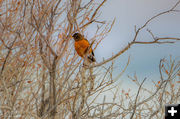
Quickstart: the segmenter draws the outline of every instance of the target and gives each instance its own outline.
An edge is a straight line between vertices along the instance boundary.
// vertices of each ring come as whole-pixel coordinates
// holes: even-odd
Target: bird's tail
[[[92,62],[96,62],[96,60],[94,56],[92,55],[90,55],[87,57],[89,62],[92,63]]]

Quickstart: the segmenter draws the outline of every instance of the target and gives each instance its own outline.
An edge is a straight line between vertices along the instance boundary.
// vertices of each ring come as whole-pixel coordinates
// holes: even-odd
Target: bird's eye
[[[73,36],[76,40],[77,39],[79,38],[79,35],[75,33]]]

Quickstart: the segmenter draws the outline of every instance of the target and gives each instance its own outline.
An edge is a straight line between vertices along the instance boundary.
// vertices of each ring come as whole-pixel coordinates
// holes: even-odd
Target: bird
[[[73,37],[75,41],[74,44],[75,49],[77,53],[80,57],[85,58],[87,55],[87,58],[90,63],[95,62],[96,62],[96,61],[93,50],[92,49],[91,47],[90,49],[90,44],[88,40],[85,38],[84,37],[84,36],[79,33],[74,33],[72,37]]]

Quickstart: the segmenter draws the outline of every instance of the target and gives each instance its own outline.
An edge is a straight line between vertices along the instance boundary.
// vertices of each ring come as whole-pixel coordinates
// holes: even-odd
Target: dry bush
[[[165,79],[163,75],[155,93],[144,89],[142,85],[137,81],[139,89],[135,99],[131,101],[131,105],[124,107],[125,100],[123,95],[120,103],[115,102],[115,100],[110,103],[105,103],[105,98],[101,104],[96,104],[95,101],[100,94],[113,88],[114,79],[112,79],[113,63],[110,67],[106,68],[102,65],[113,60],[129,49],[131,45],[136,44],[173,43],[180,38],[168,37],[155,37],[149,29],[148,31],[152,36],[152,41],[145,42],[143,41],[136,41],[139,33],[153,20],[160,15],[169,13],[170,12],[177,12],[175,9],[179,2],[169,10],[156,15],[150,19],[141,27],[135,30],[135,35],[133,40],[123,49],[113,56],[99,63],[91,64],[87,67],[83,66],[83,59],[79,60],[80,59],[74,51],[73,42],[71,35],[76,32],[84,34],[88,32],[87,30],[89,26],[93,25],[97,26],[93,37],[89,40],[92,44],[94,50],[98,45],[111,30],[115,21],[110,22],[98,20],[99,11],[102,6],[105,5],[106,0],[99,2],[92,0],[85,2],[81,0],[69,0],[65,1],[59,0],[4,0],[0,0],[0,82],[0,118],[59,118],[63,119],[68,118],[78,119],[83,118],[105,118],[126,117],[126,115],[131,114],[131,118],[140,118],[143,107],[144,104],[148,109],[147,113],[152,116],[161,116],[163,103],[164,105],[166,96],[170,96],[170,99],[165,102],[170,103],[174,103],[179,97],[179,90],[173,88],[171,85],[175,83],[171,74],[176,70],[167,70],[169,78]],[[142,90],[150,93],[150,98],[140,100],[140,95]],[[168,85],[169,89],[174,91],[174,95],[178,95],[178,98],[173,98],[165,90]],[[153,110],[147,102],[150,102],[157,104],[157,109],[162,109],[160,110]],[[155,98],[155,95],[159,95],[160,101]],[[172,68],[176,65],[171,63],[170,65]],[[129,95],[126,93],[125,98]],[[114,98],[115,98],[117,93],[115,93]]]

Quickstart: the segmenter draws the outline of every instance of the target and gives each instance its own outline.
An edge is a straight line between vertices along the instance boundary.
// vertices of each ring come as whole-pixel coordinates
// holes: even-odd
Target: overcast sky
[[[146,21],[153,16],[159,13],[169,9],[178,1],[176,0],[108,0],[101,9],[101,15],[100,19],[112,21],[116,17],[116,21],[112,30],[109,34],[98,47],[95,52],[96,59],[100,62],[104,56],[106,58],[110,57],[126,46],[128,42],[132,41],[134,34],[134,26],[140,27]],[[166,44],[160,45],[156,44],[150,45],[135,45],[126,52],[116,60],[116,64],[118,68],[115,71],[115,76],[121,70],[126,63],[129,55],[131,56],[131,62],[124,76],[127,77],[127,74],[131,75],[136,72],[138,76],[143,77],[147,77],[151,79],[159,77],[158,66],[160,58],[169,58],[169,55],[172,55],[174,57],[180,57],[180,41],[175,44]],[[180,13],[170,13],[162,16],[156,19],[151,22],[144,32],[140,33],[138,40],[142,40],[144,41],[151,40],[151,36],[146,30],[148,28],[153,32],[156,37],[160,36],[180,37]],[[180,5],[176,8],[180,10]],[[87,31],[90,32],[92,31]]]

